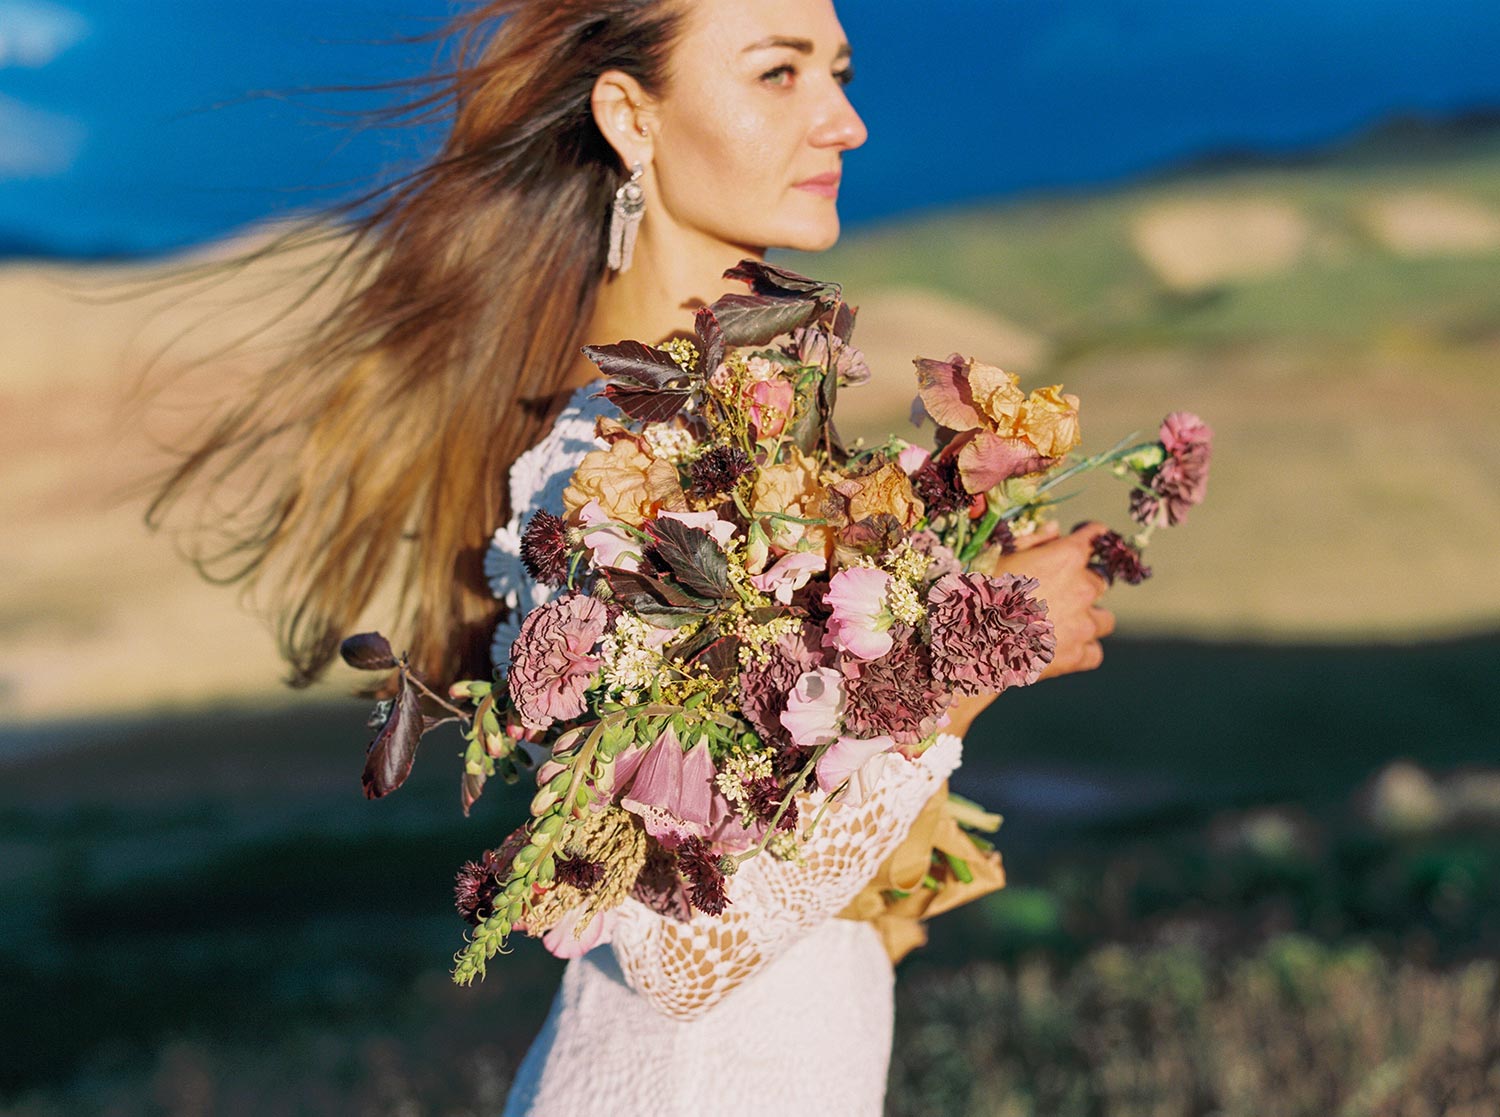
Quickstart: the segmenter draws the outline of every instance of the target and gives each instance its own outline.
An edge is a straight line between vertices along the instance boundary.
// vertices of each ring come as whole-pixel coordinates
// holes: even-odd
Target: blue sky
[[[919,8],[877,0],[843,0],[838,9],[855,46],[858,78],[850,93],[871,127],[870,143],[851,157],[842,208],[854,224],[953,202],[1119,180],[1207,152],[1231,149],[1278,151],[1324,143],[1401,112],[1444,116],[1500,103],[1500,4],[1492,0],[1217,0],[1209,5],[1157,0],[936,0]],[[195,242],[269,215],[288,213],[367,185],[431,147],[432,135],[353,131],[323,109],[360,107],[360,98],[301,95],[306,88],[411,76],[427,68],[433,48],[391,42],[428,29],[449,9],[442,0],[0,0],[0,245],[76,255],[155,251]]]

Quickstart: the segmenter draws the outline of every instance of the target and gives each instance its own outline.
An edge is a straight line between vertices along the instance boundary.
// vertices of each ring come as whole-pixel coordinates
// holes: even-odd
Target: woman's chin
[[[787,230],[784,238],[778,242],[778,247],[801,252],[820,252],[829,249],[838,241],[840,234],[840,223],[835,213],[832,218],[812,223],[803,224]]]

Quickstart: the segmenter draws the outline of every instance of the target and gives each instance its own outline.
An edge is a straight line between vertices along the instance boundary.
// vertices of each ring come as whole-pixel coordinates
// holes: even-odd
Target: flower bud
[[[560,797],[559,793],[549,788],[543,788],[537,792],[531,803],[530,812],[533,816],[541,815],[548,811],[556,804]]]

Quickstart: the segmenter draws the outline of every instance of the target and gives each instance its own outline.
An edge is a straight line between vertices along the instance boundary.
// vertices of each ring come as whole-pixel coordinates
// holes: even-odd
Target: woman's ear
[[[652,150],[652,100],[634,78],[620,70],[609,70],[599,76],[592,91],[591,104],[592,113],[600,132],[620,157],[623,167],[628,169],[636,163],[649,164]]]

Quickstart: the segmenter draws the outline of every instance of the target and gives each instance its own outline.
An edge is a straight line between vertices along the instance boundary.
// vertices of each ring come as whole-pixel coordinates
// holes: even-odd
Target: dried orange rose
[[[922,514],[922,505],[914,495],[909,478],[896,462],[887,462],[876,470],[863,476],[846,478],[833,486],[834,490],[848,501],[848,520],[855,522],[883,514],[890,514],[904,527],[910,528]]]
[[[577,468],[564,494],[564,504],[570,521],[577,523],[579,511],[592,500],[597,501],[604,513],[612,520],[638,526],[643,524],[661,508],[687,507],[674,466],[648,455],[634,439],[620,438],[606,449],[590,451]]]
[[[956,458],[964,487],[969,493],[983,493],[1000,482],[1044,469],[1076,446],[1079,440],[1078,399],[1053,386],[1024,395],[1014,375],[955,353],[946,361],[916,359],[920,399],[924,409],[940,425],[958,433],[945,447],[944,454]]]
[[[824,519],[828,511],[829,491],[820,478],[818,462],[792,445],[784,462],[761,467],[752,492],[754,510],[758,513],[780,513],[800,519]],[[762,523],[774,546],[783,550],[812,549],[827,556],[833,535],[826,524],[804,524],[767,517]]]
[[[1045,457],[1056,458],[1067,454],[1079,444],[1081,437],[1078,414],[1080,401],[1076,395],[1062,393],[1058,384],[1033,391],[1028,398],[1015,428],[1015,433],[1025,438]]]

